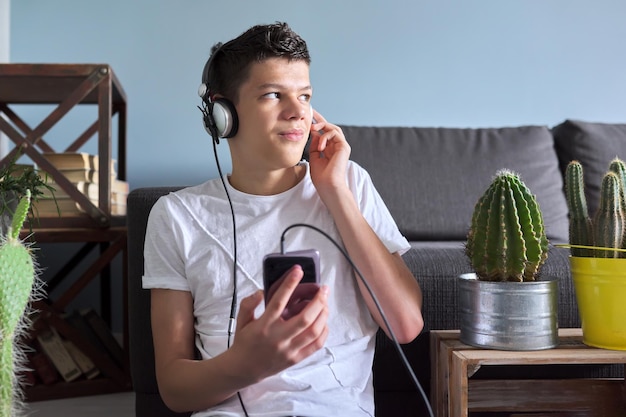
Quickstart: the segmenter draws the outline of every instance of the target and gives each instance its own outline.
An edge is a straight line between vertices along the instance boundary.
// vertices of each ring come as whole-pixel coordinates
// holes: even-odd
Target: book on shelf
[[[49,358],[42,352],[36,351],[31,355],[29,355],[28,360],[28,366],[32,367],[39,380],[45,385],[50,385],[54,384],[60,380],[60,377],[56,369]]]
[[[42,154],[56,169],[61,171],[66,170],[88,170],[99,171],[99,156],[83,152],[72,152],[50,153],[46,152]],[[114,174],[116,162],[115,159],[111,159],[110,171]]]
[[[100,374],[100,370],[96,366],[93,361],[70,340],[62,340],[66,348],[87,379],[92,379],[96,377]]]
[[[122,347],[113,334],[110,328],[104,319],[92,308],[88,308],[80,310],[80,314],[86,321],[99,339],[101,343],[112,358],[118,365],[123,366],[124,362],[124,353]]]
[[[55,216],[61,215],[62,216],[70,216],[85,213],[85,210],[74,200],[68,197],[66,198],[57,198],[56,199],[48,198],[41,198],[34,202],[33,203],[33,208],[38,215],[44,217],[52,215]],[[126,215],[126,200],[127,196],[122,194],[112,193],[110,209],[112,215]],[[98,199],[92,199],[88,199],[96,206],[98,206]]]
[[[109,357],[120,366],[122,366],[123,351],[121,347],[109,329],[108,325],[104,321],[93,309],[89,308],[80,311],[76,310],[64,316],[66,321],[77,330],[80,332],[84,339],[88,341],[93,347]]]
[[[98,182],[86,181],[71,182],[79,191],[87,196],[91,199],[97,200],[99,197],[99,186]],[[40,198],[53,198],[53,196],[57,198],[69,198],[69,194],[53,181],[48,181],[47,184],[53,187],[55,191],[51,191],[47,189],[42,190],[42,194]],[[129,192],[129,186],[128,182],[116,179],[111,180],[111,193],[113,194],[126,196]]]
[[[83,316],[77,309],[72,312],[64,315],[64,319],[81,334],[82,338],[88,342],[95,349],[99,350],[103,354],[110,356],[110,355],[98,336]]]
[[[41,330],[37,335],[37,340],[42,351],[43,351],[66,382],[70,382],[76,380],[82,375],[82,371],[78,365],[67,350],[60,335],[58,333],[53,327],[48,327]]]
[[[99,182],[99,171],[90,169],[72,169],[66,170],[64,169],[59,171],[72,183],[84,182],[88,182],[98,184]],[[54,186],[54,181],[50,174],[44,173],[47,179],[47,183]],[[116,175],[113,171],[110,176],[110,182],[113,183],[116,178]]]

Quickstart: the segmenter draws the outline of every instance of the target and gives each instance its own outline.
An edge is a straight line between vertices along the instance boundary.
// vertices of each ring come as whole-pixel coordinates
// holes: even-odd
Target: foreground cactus
[[[609,165],[609,170],[602,179],[599,208],[590,221],[584,191],[583,170],[582,165],[577,161],[571,161],[566,168],[565,187],[570,218],[570,244],[574,246],[570,249],[573,256],[611,258],[626,257],[626,252],[601,249],[595,250],[575,247],[579,245],[600,248],[609,248],[624,249],[626,236],[626,168],[623,161],[616,157]]]
[[[471,265],[479,279],[490,281],[534,281],[547,256],[548,250],[548,242],[544,228],[542,215],[535,197],[523,182],[518,175],[508,170],[501,170],[496,175],[490,186],[475,206],[466,246],[466,251]]]
[[[27,330],[27,314],[29,300],[37,290],[37,269],[30,248],[19,239],[19,233],[26,218],[30,204],[30,191],[27,191],[25,196],[21,199],[14,214],[12,223],[6,235],[0,243],[0,417],[13,417],[19,415],[22,397],[22,391],[18,374],[24,363],[24,354],[18,338]]]

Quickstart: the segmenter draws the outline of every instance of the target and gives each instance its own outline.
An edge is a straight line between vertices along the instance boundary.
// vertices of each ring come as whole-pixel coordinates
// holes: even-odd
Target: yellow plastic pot
[[[575,257],[571,256],[570,261],[571,269],[579,312],[582,324],[583,342],[588,345],[600,348],[616,350],[626,350],[626,258],[609,258]]]

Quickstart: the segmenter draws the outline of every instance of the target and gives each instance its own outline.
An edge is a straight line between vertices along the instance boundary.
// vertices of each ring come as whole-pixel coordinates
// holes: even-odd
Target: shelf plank
[[[133,390],[129,387],[121,387],[113,381],[107,378],[95,378],[97,379],[76,381],[69,383],[61,382],[51,385],[43,385],[30,386],[25,388],[25,398],[27,402],[45,401],[49,400],[67,398],[115,393],[120,392],[128,392]]]
[[[107,64],[33,64],[9,63],[0,65],[0,102],[20,104],[55,104],[62,101],[88,76],[97,70],[112,74],[112,96],[113,102],[126,103],[126,94],[111,67]],[[98,104],[98,92],[93,90],[81,103],[90,104]]]

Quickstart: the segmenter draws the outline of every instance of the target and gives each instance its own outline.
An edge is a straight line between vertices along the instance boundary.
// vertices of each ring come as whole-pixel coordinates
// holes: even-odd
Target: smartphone
[[[266,255],[263,260],[263,273],[265,302],[266,306],[283,281],[285,273],[293,266],[297,264],[302,267],[304,274],[299,284],[292,294],[285,309],[282,314],[283,319],[288,319],[298,314],[308,303],[315,295],[319,289],[320,284],[319,273],[319,251],[311,249],[284,253],[277,253]]]

